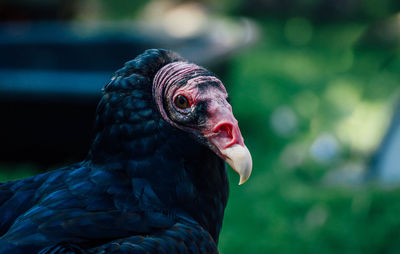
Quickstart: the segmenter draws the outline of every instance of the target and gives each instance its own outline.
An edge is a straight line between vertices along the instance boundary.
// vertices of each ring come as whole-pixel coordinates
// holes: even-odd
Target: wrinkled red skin
[[[176,62],[165,66],[156,74],[153,86],[153,92],[158,107],[163,119],[180,129],[190,132],[200,132],[208,141],[211,145],[211,149],[224,159],[221,151],[235,144],[244,145],[244,141],[239,129],[237,120],[234,118],[231,105],[227,101],[228,93],[220,80],[213,76],[199,76],[188,80],[186,84],[178,87],[177,82],[185,78],[185,76],[195,71],[205,70],[197,65],[184,62]],[[207,119],[204,126],[195,126],[191,127],[183,126],[169,118],[163,103],[162,98],[170,101],[166,102],[173,107],[176,112],[183,114],[193,111],[200,102],[207,102]],[[173,102],[179,94],[183,95],[188,99],[190,106],[186,109],[181,109],[175,106]],[[219,85],[210,85],[201,87],[202,84],[211,83]]]

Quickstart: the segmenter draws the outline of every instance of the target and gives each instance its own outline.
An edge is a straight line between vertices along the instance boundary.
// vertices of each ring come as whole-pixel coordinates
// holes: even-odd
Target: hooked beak
[[[252,167],[252,159],[249,151],[245,145],[242,146],[237,144],[235,144],[221,151],[222,155],[225,157],[225,161],[240,175],[240,179],[239,184],[240,185],[246,182],[250,176],[251,175]]]
[[[215,125],[211,132],[205,135],[210,143],[212,144],[212,148],[217,155],[218,155],[225,161],[239,174],[240,177],[239,186],[247,181],[251,174],[252,168],[252,158],[249,151],[245,145],[241,134],[239,129],[237,120],[234,118],[232,113],[229,109],[230,112],[225,112],[223,119],[219,117],[219,122]]]

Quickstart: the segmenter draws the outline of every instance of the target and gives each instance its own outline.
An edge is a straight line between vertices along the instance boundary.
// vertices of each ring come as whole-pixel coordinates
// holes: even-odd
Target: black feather
[[[227,177],[223,161],[206,147],[197,142],[188,134],[171,126],[162,119],[155,105],[152,95],[152,81],[156,72],[166,64],[177,61],[184,61],[181,57],[170,51],[153,49],[145,52],[133,60],[126,63],[124,67],[118,71],[104,89],[104,94],[98,105],[94,131],[95,137],[87,158],[82,162],[47,173],[16,181],[0,184],[0,253],[189,253],[217,253],[217,243],[228,194]]]

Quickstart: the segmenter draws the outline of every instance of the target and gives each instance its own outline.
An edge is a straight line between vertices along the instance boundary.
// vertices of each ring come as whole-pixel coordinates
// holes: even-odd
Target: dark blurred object
[[[77,0],[16,0],[4,0],[0,2],[0,21],[28,21],[67,20],[71,19],[74,15],[74,11]]]
[[[229,54],[254,40],[254,27],[244,20],[236,23],[241,32],[233,35],[222,26],[211,28],[206,33],[184,38],[176,38],[160,31],[128,23],[45,23],[4,23],[0,25],[0,97],[0,112],[2,119],[0,138],[2,142],[0,149],[0,160],[12,162],[32,161],[44,165],[49,165],[62,161],[83,159],[91,142],[91,131],[96,105],[101,93],[101,89],[110,79],[114,71],[120,68],[123,64],[148,48],[168,48],[178,52],[188,59],[200,64],[205,64],[218,74],[223,72],[225,61]],[[214,36],[219,33],[223,35]]]
[[[395,111],[391,123],[385,136],[377,152],[374,156],[372,160],[372,164],[370,174],[378,179],[382,183],[386,185],[398,185],[400,182],[400,100],[396,106]]]
[[[92,123],[97,101],[101,93],[101,89],[108,81],[113,71],[119,68],[125,62],[141,52],[148,47],[154,47],[156,44],[133,34],[129,36],[124,36],[120,33],[108,34],[101,33],[91,34],[89,29],[80,28],[80,24],[72,25],[61,23],[8,23],[1,26],[0,56],[2,60],[0,64],[0,97],[1,107],[0,111],[3,117],[2,131],[0,135],[3,145],[0,149],[0,161],[33,161],[37,163],[48,165],[65,160],[73,160],[82,158],[87,151],[90,143]]]

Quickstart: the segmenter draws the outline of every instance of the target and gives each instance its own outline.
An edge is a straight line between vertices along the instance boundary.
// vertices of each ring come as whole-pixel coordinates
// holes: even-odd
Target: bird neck
[[[142,109],[135,108],[135,110],[107,113],[114,110],[105,107],[96,119],[96,135],[87,160],[97,167],[108,170],[123,170],[132,179],[144,179],[150,186],[163,205],[159,208],[170,210],[174,214],[182,213],[191,217],[206,229],[217,243],[222,223],[223,215],[228,196],[228,181],[224,162],[207,147],[198,143],[190,134],[171,126],[159,117],[158,111],[150,106],[142,105],[136,101],[134,105],[141,105]]]

